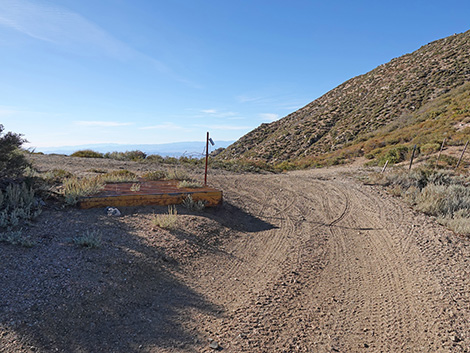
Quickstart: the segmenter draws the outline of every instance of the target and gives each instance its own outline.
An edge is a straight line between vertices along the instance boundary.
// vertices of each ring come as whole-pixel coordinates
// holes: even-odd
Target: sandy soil
[[[357,178],[360,169],[353,167],[295,172],[276,175],[260,175],[213,172],[210,185],[224,190],[224,205],[198,214],[179,208],[177,229],[169,231],[152,226],[154,214],[166,212],[162,207],[122,208],[123,217],[108,217],[104,210],[59,209],[50,204],[35,223],[24,229],[38,244],[29,249],[0,243],[0,352],[208,352],[218,350],[226,352],[469,352],[470,341],[470,243],[440,226],[431,218],[418,214],[376,186],[362,184]],[[94,168],[123,168],[142,171],[156,167],[133,163],[105,165],[103,161],[36,156],[38,169],[64,168],[84,173]],[[99,229],[103,236],[103,245],[98,249],[79,248],[70,241],[73,236],[90,229]]]

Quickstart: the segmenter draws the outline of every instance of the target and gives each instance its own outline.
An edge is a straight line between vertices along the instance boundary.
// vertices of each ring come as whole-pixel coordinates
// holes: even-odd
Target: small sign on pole
[[[206,143],[206,148],[205,167],[205,172],[204,181],[204,185],[207,186],[207,179],[208,163],[209,147],[209,143],[213,146],[215,145],[214,141],[209,136],[209,132],[207,132]]]

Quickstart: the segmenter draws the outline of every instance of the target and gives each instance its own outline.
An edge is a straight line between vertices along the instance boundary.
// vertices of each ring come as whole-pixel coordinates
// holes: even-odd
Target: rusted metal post
[[[444,138],[439,152],[437,159],[436,158],[435,168],[437,167],[438,163],[439,160],[445,144],[446,138]]]
[[[205,166],[205,170],[204,185],[207,186],[207,179],[208,161],[208,156],[209,138],[209,132],[207,132],[206,145],[206,153]]]
[[[412,166],[413,160],[415,155],[415,151],[416,151],[417,146],[415,143],[413,150],[410,162],[409,169],[410,170]]]
[[[458,162],[456,166],[456,170],[458,168],[460,164],[464,154],[468,145],[469,141],[467,139],[467,141],[462,152]]]
[[[382,173],[384,173],[389,162],[389,160],[387,160],[381,172]]]

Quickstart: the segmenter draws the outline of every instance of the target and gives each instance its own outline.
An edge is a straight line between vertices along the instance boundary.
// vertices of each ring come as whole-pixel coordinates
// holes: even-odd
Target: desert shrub
[[[440,146],[442,146],[438,143],[429,143],[422,145],[420,148],[420,152],[425,155],[428,155],[436,152],[440,150]]]
[[[201,188],[204,186],[200,182],[191,180],[181,180],[177,185],[178,188]]]
[[[167,175],[168,174],[164,171],[158,170],[156,171],[154,171],[148,172],[142,175],[143,178],[149,180],[161,180],[166,179]]]
[[[1,242],[12,245],[17,245],[25,247],[31,247],[35,245],[34,241],[29,237],[24,235],[22,231],[23,230],[19,230],[15,231],[10,230],[5,232],[0,232],[0,242]]]
[[[188,195],[183,201],[182,205],[189,210],[194,211],[200,212],[201,211],[205,208],[205,202],[202,200],[196,200],[198,201],[193,200],[192,196],[190,195]]]
[[[164,158],[162,156],[154,154],[147,156],[147,159],[146,157],[145,162],[154,163],[162,163],[164,162]]]
[[[119,171],[114,171],[102,174],[97,177],[101,182],[106,183],[128,182],[133,182],[138,181],[138,178],[136,174],[128,170],[117,170]]]
[[[87,230],[82,234],[77,236],[72,239],[73,243],[82,247],[91,248],[97,248],[101,247],[102,243],[102,237],[101,233],[97,230]]]
[[[181,180],[179,181],[191,179],[189,175],[184,170],[177,168],[171,168],[173,169],[168,169],[166,172],[166,179],[169,180]]]
[[[45,181],[46,183],[51,185],[56,184],[62,183],[65,179],[73,177],[73,174],[65,170],[61,169],[54,169],[52,170],[41,174],[37,174],[37,178],[38,177]]]
[[[177,211],[175,205],[170,205],[172,206],[168,206],[168,213],[164,214],[162,214],[154,215],[152,222],[153,226],[156,226],[165,229],[174,229],[177,223]]]
[[[34,190],[26,185],[26,183],[16,184],[11,183],[4,190],[0,190],[0,228],[10,229],[12,227],[16,227],[25,222],[33,219],[40,215],[41,211],[41,207],[40,202],[36,199]]]
[[[133,150],[135,151],[117,152],[118,151],[113,152],[109,152],[103,155],[106,158],[118,160],[125,161],[141,161],[146,159],[147,155],[143,152],[139,150]]]
[[[102,158],[104,157],[103,154],[89,149],[85,149],[87,150],[80,150],[75,152],[71,154],[71,157],[90,158]]]
[[[444,154],[442,154],[440,158],[438,163],[438,167],[444,168],[448,167],[452,167],[456,166],[458,162],[458,158],[456,158],[456,157]]]
[[[84,178],[80,179],[76,177],[71,177],[73,178],[66,179],[63,184],[62,193],[65,198],[65,202],[70,205],[74,205],[78,202],[79,198],[89,196],[97,193],[104,188],[104,182],[99,177],[91,178]]]
[[[430,215],[446,217],[451,217],[459,210],[470,210],[470,188],[463,185],[437,185],[431,184],[424,188],[416,200],[417,204],[417,209]]]
[[[0,123],[0,183],[6,179],[16,179],[23,175],[24,171],[29,165],[24,154],[21,150],[21,146],[26,140],[21,137],[22,135],[10,132],[3,134],[4,128]]]
[[[396,170],[394,172],[383,174],[375,174],[375,181],[385,186],[392,186],[390,185],[399,186],[402,190],[406,190],[411,186],[415,187],[421,190],[423,188],[428,184],[430,176],[433,172],[429,169],[418,168],[411,171],[407,171],[402,169]]]
[[[448,227],[457,233],[465,235],[470,235],[470,221],[469,214],[468,210],[462,209],[456,212],[451,216],[439,217],[438,222]]]
[[[388,150],[385,154],[380,157],[379,156],[378,165],[384,165],[388,159],[390,165],[392,165],[401,162],[405,160],[409,151],[408,147],[406,146],[397,146]]]

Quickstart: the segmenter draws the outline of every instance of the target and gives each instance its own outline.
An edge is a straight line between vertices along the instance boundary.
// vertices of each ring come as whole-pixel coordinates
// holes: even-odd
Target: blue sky
[[[0,122],[6,130],[24,134],[32,146],[38,147],[105,143],[148,144],[204,140],[207,130],[215,140],[236,140],[262,123],[274,121],[300,108],[350,78],[365,73],[394,58],[413,51],[431,41],[470,29],[470,1],[382,1],[211,0],[0,0]]]

